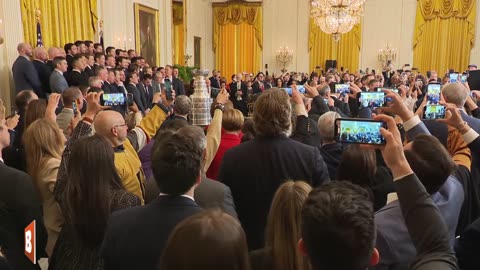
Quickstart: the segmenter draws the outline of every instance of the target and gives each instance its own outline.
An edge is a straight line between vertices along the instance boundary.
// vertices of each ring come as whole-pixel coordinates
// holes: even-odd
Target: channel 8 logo
[[[36,223],[34,219],[24,230],[24,236],[25,244],[24,253],[30,260],[33,264],[36,264],[36,243],[35,239],[36,235]]]

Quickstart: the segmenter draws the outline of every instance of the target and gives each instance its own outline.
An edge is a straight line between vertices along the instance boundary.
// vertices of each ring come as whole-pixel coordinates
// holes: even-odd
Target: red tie
[[[260,83],[260,88],[262,92],[264,91],[264,87],[263,83]]]

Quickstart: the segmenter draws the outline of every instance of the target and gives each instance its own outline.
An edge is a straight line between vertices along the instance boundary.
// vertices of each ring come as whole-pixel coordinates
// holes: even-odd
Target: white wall
[[[365,10],[362,28],[362,42],[360,60],[360,68],[363,70],[368,67],[371,69],[377,69],[381,68],[381,64],[377,59],[378,51],[383,48],[389,43],[393,47],[398,49],[398,56],[397,61],[393,63],[395,68],[399,68],[405,64],[413,65],[413,40],[415,24],[416,6],[416,0],[368,0],[365,5]]]
[[[201,37],[201,68],[212,69],[214,68],[214,60],[215,62],[213,47],[213,15],[212,0],[183,0],[186,1],[187,11],[186,10],[187,18],[187,25],[186,30],[187,34],[185,39],[186,45],[186,50],[187,54],[192,55],[192,59],[189,60],[189,65],[193,65],[194,61],[193,57],[194,53],[194,36]]]
[[[6,1],[0,1],[0,19],[4,22],[0,26],[0,34],[4,39],[4,43],[0,45],[0,98],[4,101],[7,110],[7,114],[9,114],[11,109],[11,102],[13,98],[14,86],[11,71],[12,64],[18,56],[16,48],[17,44],[23,40],[23,29],[21,23],[21,19],[20,0],[10,0]]]

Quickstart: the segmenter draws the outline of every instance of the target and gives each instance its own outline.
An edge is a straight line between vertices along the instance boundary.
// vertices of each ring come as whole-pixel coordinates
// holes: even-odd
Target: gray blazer
[[[203,175],[202,180],[200,184],[195,190],[194,195],[194,199],[197,204],[202,208],[219,208],[233,217],[237,218],[237,214],[235,209],[235,205],[233,199],[230,188],[221,182],[210,179]],[[158,196],[160,192],[154,178],[150,177],[146,182],[145,203],[149,203],[154,200]]]
[[[50,84],[50,88],[53,94],[54,93],[63,93],[63,91],[69,87],[67,82],[64,76],[57,71],[55,69],[50,76],[50,81],[49,79]]]

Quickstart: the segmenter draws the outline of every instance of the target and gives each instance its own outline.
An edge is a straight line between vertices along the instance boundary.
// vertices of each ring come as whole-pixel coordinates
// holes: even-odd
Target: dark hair
[[[74,56],[73,57],[71,63],[71,65],[72,67],[78,64],[79,61],[81,61],[81,59],[83,56],[79,54],[78,54]]]
[[[337,170],[337,180],[347,180],[353,183],[364,187],[373,185],[372,181],[375,176],[376,172],[376,154],[374,150],[366,149],[361,148],[360,145],[353,144],[346,147],[343,152],[342,157]]]
[[[167,134],[160,139],[155,141],[152,151],[152,156],[151,160],[153,173],[156,181],[159,188],[160,192],[170,195],[182,195],[192,188],[200,174],[203,153],[204,149],[197,143],[193,137],[176,133],[169,136]]]
[[[68,53],[68,51],[71,50],[72,46],[76,45],[72,43],[67,43],[64,45],[64,49],[65,53],[69,54]]]
[[[245,234],[239,222],[234,218],[220,210],[213,209],[203,211],[184,220],[176,226],[175,230],[171,234],[160,261],[159,269],[166,270],[188,270],[196,268],[201,265],[200,269],[217,269],[250,270],[250,264],[246,239]]]
[[[108,47],[107,47],[105,51],[107,55],[108,55],[111,50],[115,50],[115,47],[110,46]]]
[[[65,60],[66,62],[66,58],[62,56],[58,56],[56,57],[52,60],[52,64],[54,68],[57,68],[57,66],[60,62]]]
[[[89,247],[98,247],[102,242],[106,227],[111,211],[111,205],[110,198],[112,190],[120,190],[124,189],[114,163],[114,152],[112,146],[103,138],[97,135],[82,138],[73,146],[67,168],[67,178],[64,197],[64,213],[66,224],[71,230],[77,241]]]
[[[33,94],[35,94],[33,90],[23,90],[19,92],[18,93],[15,98],[15,104],[17,111],[22,112],[23,112],[26,110],[27,106],[33,99]]]
[[[93,41],[89,40],[85,40],[84,43],[88,48],[91,44],[93,44]]]
[[[153,76],[147,73],[146,72],[143,76],[142,80],[144,81],[148,79],[154,79],[151,77]]]
[[[275,136],[286,133],[289,129],[291,125],[291,120],[292,108],[288,94],[282,89],[276,88],[272,88],[263,92],[258,98],[255,103],[253,117],[255,130],[258,136]]]
[[[74,45],[78,47],[82,44],[85,44],[85,42],[80,40],[76,40],[78,41],[75,41]]]
[[[115,51],[115,55],[118,56],[119,56],[119,55],[122,51],[122,49],[117,48]]]
[[[249,119],[246,119],[243,124],[242,129],[243,137],[242,135],[241,143],[246,142],[254,139],[256,135],[254,127],[254,123],[253,120]]]
[[[105,56],[103,53],[97,52],[95,53],[94,54],[94,59],[96,60],[101,58],[101,56]]]
[[[96,49],[101,46],[103,45],[99,43],[94,43],[94,48]]]
[[[130,49],[126,52],[129,54],[132,52],[136,52],[134,51],[136,50]]]
[[[376,233],[375,228],[373,207],[366,191],[362,188],[346,181],[332,182],[321,186],[310,193],[302,209],[302,237],[304,245],[313,269],[359,270],[368,268],[373,250],[375,246]]]
[[[100,74],[100,71],[106,69],[104,66],[96,65],[98,66],[95,66],[93,70],[96,77],[97,76]]]
[[[430,135],[417,135],[411,143],[411,149],[407,148],[404,152],[407,159],[413,171],[425,187],[428,193],[432,194],[438,191],[448,178],[456,167],[456,165],[447,151],[437,138]]]
[[[126,73],[125,82],[127,84],[129,84],[131,79],[132,79],[133,75],[138,75],[134,72],[128,72]]]

